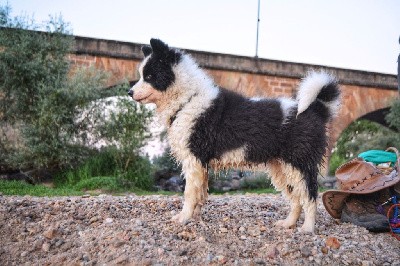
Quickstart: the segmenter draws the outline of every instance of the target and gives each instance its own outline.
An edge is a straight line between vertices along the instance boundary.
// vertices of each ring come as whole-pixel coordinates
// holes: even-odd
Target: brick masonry
[[[371,112],[388,107],[398,96],[396,75],[393,75],[328,67],[324,66],[295,63],[240,56],[189,50],[184,50],[194,57],[197,62],[211,75],[219,86],[229,89],[250,97],[261,96],[275,97],[286,96],[294,96],[301,78],[311,69],[324,69],[338,77],[341,86],[343,103],[339,115],[330,126],[330,139],[329,148],[333,146],[340,134],[350,123]],[[139,79],[137,69],[139,64],[143,57],[141,51],[141,44],[95,39],[83,37],[75,37],[75,53],[68,55],[73,66],[83,65],[88,66],[93,66],[111,73],[108,83],[108,87],[125,81],[133,81]]]

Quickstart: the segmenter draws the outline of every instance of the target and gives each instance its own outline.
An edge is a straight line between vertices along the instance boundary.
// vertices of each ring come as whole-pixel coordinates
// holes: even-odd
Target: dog
[[[304,222],[300,230],[304,232],[314,232],[317,208],[316,201],[318,193],[317,177],[327,146],[327,124],[338,111],[340,92],[337,80],[326,72],[311,72],[300,82],[297,99],[283,98],[247,98],[234,92],[218,87],[208,75],[199,67],[191,56],[178,49],[171,48],[160,39],[150,39],[150,46],[142,46],[144,58],[138,69],[140,76],[139,81],[127,92],[135,101],[145,104],[154,102],[160,121],[167,127],[167,134],[172,154],[182,166],[182,173],[186,179],[183,209],[171,219],[183,224],[192,218],[201,218],[201,207],[205,204],[208,193],[208,169],[236,168],[265,171],[270,175],[273,185],[290,200],[290,211],[286,219],[277,221],[275,225],[287,228],[294,228],[303,208],[305,214]]]

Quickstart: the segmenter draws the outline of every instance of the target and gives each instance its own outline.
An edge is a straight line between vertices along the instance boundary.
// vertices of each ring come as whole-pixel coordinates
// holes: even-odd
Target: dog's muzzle
[[[134,92],[133,89],[131,89],[128,91],[128,95],[132,97],[133,97]]]

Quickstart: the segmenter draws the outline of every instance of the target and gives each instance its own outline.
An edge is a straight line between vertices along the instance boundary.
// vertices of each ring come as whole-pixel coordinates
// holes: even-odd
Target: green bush
[[[68,25],[60,18],[52,18],[41,27],[33,21],[21,17],[10,18],[10,6],[0,6],[0,80],[0,173],[12,170],[31,171],[37,169],[48,169],[60,171],[57,182],[61,183],[60,178],[65,178],[64,183],[73,184],[98,176],[114,176],[142,188],[152,188],[151,165],[147,158],[141,158],[139,150],[149,136],[147,126],[152,113],[142,106],[138,105],[126,96],[127,86],[123,85],[106,90],[107,73],[91,68],[74,66],[72,70],[67,55],[73,51],[74,40]],[[101,143],[106,147],[104,152],[97,150]],[[118,96],[113,98],[105,98],[109,96]]]
[[[399,133],[400,131],[400,100],[398,99],[395,101],[394,101],[390,109],[390,111],[386,117],[386,121],[388,122],[390,126],[395,128]]]
[[[400,142],[399,133],[373,122],[366,120],[357,120],[348,126],[342,133],[337,142],[330,159],[329,173],[333,175],[338,167],[343,163],[355,157],[360,153],[368,150],[375,149],[384,150],[388,147],[393,146],[399,148]],[[396,126],[397,117],[395,112],[396,108],[400,108],[400,103],[390,110],[392,111],[388,115],[392,122],[392,126]]]
[[[260,189],[273,188],[270,177],[267,174],[259,172],[248,172],[244,175],[246,176],[241,183],[241,188],[244,189]]]
[[[80,180],[78,183],[73,186],[76,190],[80,191],[89,190],[94,190],[99,189],[106,192],[119,192],[129,188],[122,186],[124,185],[119,178],[112,176],[111,177],[105,176],[98,176],[96,177],[92,177],[85,179]]]
[[[79,188],[79,184],[89,184],[93,183],[98,184],[102,184],[102,181],[96,181],[97,178],[101,179],[105,177],[114,179],[119,181],[114,184],[118,191],[135,187],[138,188],[152,191],[154,183],[152,175],[152,166],[150,162],[147,158],[139,156],[133,159],[127,168],[121,169],[119,166],[118,161],[120,158],[120,151],[114,147],[107,147],[97,152],[88,158],[85,163],[65,171],[58,174],[55,181],[57,187],[70,187]],[[97,189],[101,189],[101,187],[97,187]]]
[[[77,123],[76,116],[92,101],[101,97],[100,89],[106,80],[106,75],[93,69],[77,69],[74,73],[70,73],[70,65],[67,55],[73,48],[73,38],[68,28],[68,24],[56,17],[45,23],[44,31],[33,31],[40,28],[35,23],[22,18],[10,18],[10,8],[0,6],[0,45],[2,49],[0,53],[0,112],[0,154],[2,154],[0,164],[2,168],[23,169],[54,168],[63,167],[81,159],[87,155],[87,150],[80,145],[85,141],[80,134],[85,128],[90,127],[85,119]]]

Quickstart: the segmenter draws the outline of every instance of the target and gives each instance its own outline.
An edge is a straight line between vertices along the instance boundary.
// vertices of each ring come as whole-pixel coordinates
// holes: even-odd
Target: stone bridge
[[[339,80],[342,92],[342,105],[339,115],[330,126],[330,140],[329,147],[332,148],[343,130],[351,123],[360,118],[364,118],[384,124],[384,115],[390,105],[398,96],[396,75],[392,75],[362,71],[328,67],[324,66],[295,63],[249,57],[198,51],[184,50],[195,58],[201,67],[205,69],[214,79],[219,86],[238,92],[247,96],[267,96],[271,97],[286,96],[294,96],[300,80],[310,69],[324,69],[336,76]],[[143,58],[141,51],[142,44],[123,42],[82,37],[76,37],[75,52],[69,56],[72,64],[94,66],[112,73],[108,86],[112,86],[125,81],[134,81],[139,79],[137,69],[138,65]]]

